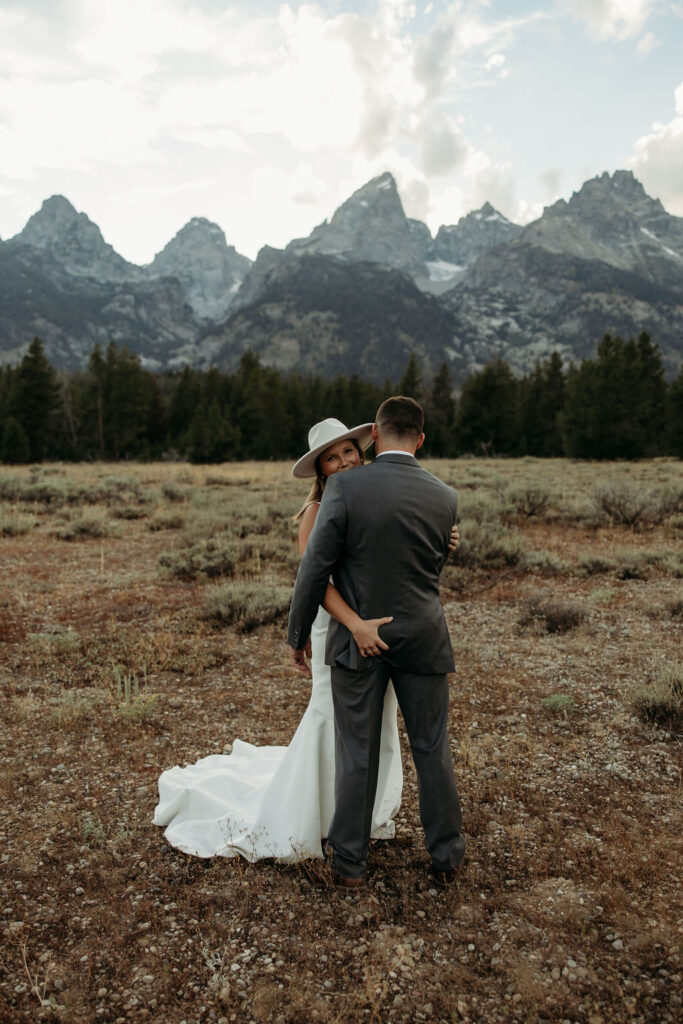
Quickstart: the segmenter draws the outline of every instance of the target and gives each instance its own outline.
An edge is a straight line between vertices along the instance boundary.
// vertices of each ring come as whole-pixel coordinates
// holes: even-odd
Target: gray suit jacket
[[[448,544],[457,509],[456,492],[423,469],[410,455],[383,455],[366,467],[359,467],[330,476],[299,570],[290,609],[288,640],[293,649],[303,648],[330,578],[350,606],[364,619],[393,616],[393,622],[381,627],[380,635],[391,649],[381,656],[392,665],[423,674],[450,672],[454,667],[450,640],[439,597],[438,579],[448,554]],[[326,663],[332,666],[338,664],[357,671],[368,663],[361,657],[350,632],[333,618],[327,633]]]

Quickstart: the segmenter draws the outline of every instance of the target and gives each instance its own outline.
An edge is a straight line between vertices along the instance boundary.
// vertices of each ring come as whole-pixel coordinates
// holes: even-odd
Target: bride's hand
[[[295,650],[289,646],[290,665],[294,668],[306,675],[311,676],[311,670],[305,658],[311,659],[311,642],[309,638],[303,648],[299,650]]]
[[[354,639],[363,658],[377,656],[383,651],[389,650],[389,646],[380,638],[378,631],[381,626],[393,621],[393,616],[367,620],[359,620],[359,624],[352,630]]]
[[[457,524],[453,524],[451,531],[448,547],[449,552],[454,552],[459,545],[459,532]]]

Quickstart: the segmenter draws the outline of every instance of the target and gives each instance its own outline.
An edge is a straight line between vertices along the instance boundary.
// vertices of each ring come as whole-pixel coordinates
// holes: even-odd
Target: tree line
[[[606,334],[598,345],[596,356],[566,370],[557,352],[537,364],[527,376],[517,377],[505,361],[495,360],[468,376],[456,400],[448,367],[445,362],[431,380],[425,380],[416,357],[412,354],[400,380],[377,385],[354,376],[325,379],[317,375],[280,372],[260,364],[258,357],[248,349],[232,374],[213,369],[154,373],[143,368],[137,354],[111,343],[104,352],[96,345],[85,370],[69,373],[54,370],[38,337],[17,366],[0,368],[0,462],[15,464],[52,460],[94,460],[186,458],[198,464],[250,459],[293,459],[306,450],[309,426],[331,415],[350,425],[372,420],[381,401],[392,393],[412,394],[424,405],[426,417],[424,455],[451,458],[465,454],[610,459],[630,459],[668,455],[683,457],[683,369],[670,385],[665,379],[659,349],[644,332],[634,341]]]

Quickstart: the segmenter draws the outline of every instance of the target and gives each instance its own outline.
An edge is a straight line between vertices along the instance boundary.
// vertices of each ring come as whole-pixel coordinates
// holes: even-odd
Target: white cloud
[[[0,2],[0,191],[3,234],[12,196],[22,194],[22,216],[27,203],[59,189],[101,224],[111,242],[129,258],[145,262],[181,227],[180,218],[200,214],[219,221],[230,241],[252,256],[263,243],[280,244],[309,230],[368,178],[388,169],[394,173],[411,215],[428,217],[435,228],[489,199],[511,217],[519,207],[508,162],[496,161],[469,137],[460,99],[474,77],[476,88],[496,89],[507,68],[506,56],[520,32],[551,14],[532,10],[520,17],[497,18],[494,7],[472,0],[428,5],[419,17],[413,0],[374,0],[373,4],[248,2],[244,0],[61,0]],[[627,0],[599,0],[607,8]]]
[[[597,39],[606,40],[611,38],[626,39],[635,37],[641,30],[656,7],[660,4],[662,0],[562,0],[562,7],[577,19],[583,22],[592,36]]]
[[[646,57],[655,47],[659,45],[659,42],[652,32],[648,32],[637,42],[636,51],[639,57]]]
[[[675,91],[675,115],[667,124],[655,123],[649,133],[637,140],[634,146],[634,155],[629,162],[634,172],[649,193],[660,199],[670,213],[683,216],[683,82]]]

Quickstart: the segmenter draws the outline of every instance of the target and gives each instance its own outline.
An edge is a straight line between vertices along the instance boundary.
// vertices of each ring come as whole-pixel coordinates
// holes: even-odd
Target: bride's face
[[[344,440],[327,447],[320,457],[320,465],[322,473],[326,477],[361,464],[359,452],[352,440]]]

